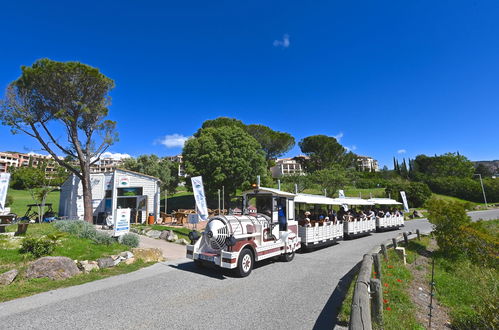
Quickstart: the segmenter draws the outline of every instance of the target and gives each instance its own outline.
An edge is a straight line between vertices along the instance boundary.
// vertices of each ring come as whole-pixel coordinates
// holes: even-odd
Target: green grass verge
[[[20,216],[24,215],[27,209],[26,205],[31,204],[35,204],[36,202],[32,198],[28,190],[17,190],[9,188],[8,192],[8,196],[12,196],[14,202],[10,205],[11,209],[11,212],[15,213]],[[58,213],[60,192],[58,191],[54,191],[49,194],[47,198],[46,203],[52,203],[52,207],[55,212]]]
[[[23,278],[17,279],[10,285],[0,287],[0,302],[2,302],[35,294],[51,290],[82,284],[112,276],[131,272],[152,264],[153,263],[145,263],[139,260],[130,265],[120,264],[115,267],[93,271],[87,274],[80,274],[68,279],[56,281],[51,280],[47,278],[27,280]]]
[[[69,279],[60,281],[54,281],[47,279],[39,279],[27,280],[22,276],[29,263],[35,259],[29,254],[21,254],[19,250],[23,237],[13,239],[4,235],[0,235],[0,273],[13,269],[18,269],[20,273],[14,282],[7,286],[0,287],[0,302],[58,288],[75,285],[119,274],[130,272],[148,265],[139,261],[131,265],[127,265],[121,264],[113,268],[99,270],[88,274],[81,274]],[[102,257],[116,254],[131,249],[124,245],[117,243],[106,245],[97,244],[89,239],[82,239],[66,233],[64,233],[51,255],[54,256],[64,256],[76,260],[95,260]],[[40,237],[51,234],[60,233],[50,224],[45,223],[43,224],[29,224],[26,237]],[[16,231],[18,225],[12,225],[5,228],[9,232]]]
[[[351,311],[351,307],[355,285],[358,276],[358,272],[349,284],[347,292],[341,306],[340,307],[338,315],[338,323],[345,326],[348,325],[350,317]]]

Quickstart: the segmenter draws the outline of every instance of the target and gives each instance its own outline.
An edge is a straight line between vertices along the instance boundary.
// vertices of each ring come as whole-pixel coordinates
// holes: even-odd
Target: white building
[[[276,161],[276,165],[270,168],[273,178],[277,178],[288,175],[304,175],[305,173],[301,162],[299,161],[302,159],[306,159],[306,156],[297,156],[297,157],[278,159]]]
[[[373,157],[363,156],[358,156],[357,159],[357,168],[359,171],[374,172],[378,172],[379,168],[378,161],[372,158]]]
[[[153,214],[156,219],[160,216],[159,210],[160,202],[160,180],[157,178],[127,170],[117,169],[112,172],[96,173],[91,173],[92,200],[94,223],[101,223],[105,220],[106,214],[114,215],[114,210],[121,208],[131,208],[131,223],[142,223],[146,221],[148,214]],[[78,177],[71,175],[64,183],[61,188],[59,211],[59,216],[83,219],[84,210],[83,207],[83,191],[81,183]]]
[[[175,156],[166,156],[167,159],[173,162],[178,163],[178,176],[181,177],[185,177],[187,176],[185,172],[183,161],[183,156],[181,155],[177,155]]]

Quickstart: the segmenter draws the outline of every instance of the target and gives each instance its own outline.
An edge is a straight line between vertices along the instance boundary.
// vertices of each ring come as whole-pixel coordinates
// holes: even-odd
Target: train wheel
[[[281,256],[281,260],[287,262],[289,262],[293,260],[295,256],[295,251],[294,251],[290,253],[287,253]]]
[[[254,263],[253,253],[248,249],[243,249],[239,257],[237,271],[237,275],[240,277],[245,277],[249,275],[253,269]]]

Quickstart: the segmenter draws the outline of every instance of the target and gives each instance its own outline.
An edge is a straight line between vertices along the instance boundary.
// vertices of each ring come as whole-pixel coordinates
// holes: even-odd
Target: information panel
[[[131,210],[130,208],[126,208],[124,209],[116,209],[115,212],[114,232],[114,236],[119,236],[128,233],[130,230],[130,216]]]

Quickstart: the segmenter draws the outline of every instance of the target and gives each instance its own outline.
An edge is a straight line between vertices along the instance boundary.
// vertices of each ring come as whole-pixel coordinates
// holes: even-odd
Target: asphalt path
[[[198,270],[190,260],[165,263],[159,263],[135,272],[68,288],[60,289],[0,304],[0,329],[145,329],[149,328],[184,329],[330,329],[334,327],[338,309],[343,298],[346,285],[353,274],[352,268],[374,247],[406,231],[415,232],[417,228],[424,232],[431,231],[431,224],[425,219],[408,221],[402,230],[377,233],[357,239],[342,241],[336,245],[311,252],[297,254],[293,262],[261,262],[247,278],[234,278],[228,272],[218,269]],[[474,220],[499,218],[499,210],[470,212]]]

